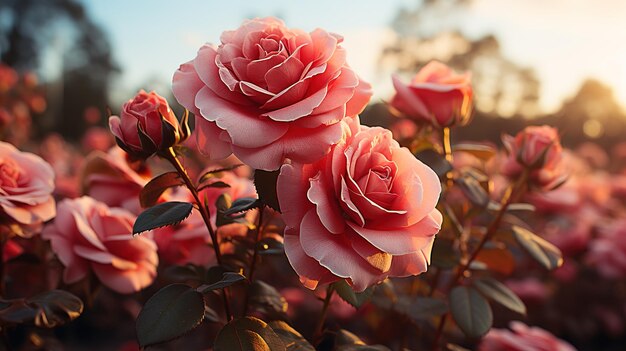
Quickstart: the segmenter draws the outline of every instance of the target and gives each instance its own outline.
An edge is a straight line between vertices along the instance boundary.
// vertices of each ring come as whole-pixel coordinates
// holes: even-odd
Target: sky
[[[345,39],[343,46],[347,49],[349,63],[363,78],[374,84],[375,98],[387,98],[392,92],[389,76],[382,76],[377,69],[377,61],[384,44],[395,37],[390,25],[399,8],[415,6],[416,0],[325,0],[305,1],[283,0],[261,1],[239,0],[218,1],[182,0],[175,1],[161,0],[83,0],[89,13],[110,37],[114,51],[114,56],[123,69],[114,98],[122,101],[139,88],[162,90],[168,89],[172,74],[180,64],[194,58],[198,48],[205,42],[218,43],[221,31],[238,27],[244,19],[252,17],[275,16],[282,18],[288,26],[311,30],[317,27],[341,34]],[[626,106],[626,0],[475,0],[463,17],[454,19],[462,30],[472,38],[491,33],[498,38],[505,56],[517,63],[534,68],[542,84],[540,104],[545,112],[557,110],[562,101],[575,93],[584,79],[595,77],[612,86],[622,106]],[[159,86],[141,86],[147,82],[164,82]]]

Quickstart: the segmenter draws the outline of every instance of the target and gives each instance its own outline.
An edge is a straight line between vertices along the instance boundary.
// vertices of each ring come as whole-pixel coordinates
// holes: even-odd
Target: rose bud
[[[109,121],[110,129],[115,136],[118,145],[130,155],[136,158],[143,159],[147,158],[155,153],[164,152],[188,138],[190,134],[186,112],[180,123],[164,98],[153,92],[147,93],[141,90],[135,97],[124,104],[120,116],[110,116]]]
[[[549,126],[528,126],[514,137],[507,135],[503,135],[503,142],[508,154],[508,158],[504,161],[503,168],[503,174],[512,179],[516,179],[526,170],[529,174],[529,182],[539,188],[549,190],[556,188],[566,180],[562,159],[562,148],[557,130]]]
[[[401,82],[397,76],[392,77],[393,83],[396,93],[390,103],[393,108],[417,122],[428,123],[438,128],[449,127],[457,125],[461,126],[466,124],[470,121],[472,109],[472,99],[473,95],[469,72],[459,75],[455,73],[446,65],[436,61],[431,61],[419,71],[408,86]]]

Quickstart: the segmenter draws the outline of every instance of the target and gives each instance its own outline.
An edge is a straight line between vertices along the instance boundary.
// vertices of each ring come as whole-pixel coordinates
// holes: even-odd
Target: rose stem
[[[452,164],[453,160],[451,145],[450,127],[444,127],[442,133],[442,144],[444,151],[445,160],[451,164]],[[446,174],[446,183],[449,188],[452,182],[452,171],[448,171]]]
[[[459,267],[455,275],[448,285],[447,291],[450,291],[458,282],[463,276],[472,263],[477,257],[484,246],[495,234],[500,225],[503,217],[511,203],[519,196],[522,194],[526,184],[529,172],[526,168],[516,183],[508,188],[501,201],[501,206],[495,218],[489,226],[486,233],[466,263]],[[447,314],[441,317],[437,330],[433,346],[433,350],[437,349],[442,332],[447,319]]]
[[[3,235],[2,234],[2,238],[0,238],[0,297],[4,297],[5,283],[5,274],[4,253],[5,247],[8,240],[8,238]]]
[[[262,237],[263,221],[264,206],[261,206],[257,217],[258,221],[256,233],[256,237],[252,260],[251,259],[249,273],[247,278],[251,284],[253,282],[256,265],[258,255],[259,247],[259,243]],[[246,298],[244,306],[244,314],[248,313],[247,312],[250,298],[251,285],[250,284]]]
[[[327,316],[330,303],[334,290],[332,284],[329,284],[327,288],[326,295],[324,300],[322,309],[314,334],[314,339],[320,339],[322,335],[323,331],[324,324]]]
[[[212,226],[210,220],[210,211],[208,207],[203,204],[199,197],[197,189],[190,178],[182,164],[181,164],[174,151],[173,148],[169,148],[167,152],[162,156],[173,165],[177,172],[183,180],[198,206],[199,211],[208,230],[211,237],[216,258],[219,265],[222,265],[222,258],[219,246],[217,235]],[[228,300],[228,296],[224,288],[223,296],[225,313],[229,322],[232,318],[232,314],[230,310],[230,305]]]

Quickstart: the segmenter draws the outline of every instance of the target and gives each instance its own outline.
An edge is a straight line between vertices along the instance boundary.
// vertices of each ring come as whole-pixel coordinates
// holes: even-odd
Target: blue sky
[[[290,26],[310,30],[319,27],[344,35],[348,55],[348,60],[361,76],[373,83],[377,97],[384,98],[391,92],[388,74],[377,71],[377,59],[384,42],[394,38],[389,25],[400,6],[412,6],[416,0],[329,0],[301,1],[289,0],[257,1],[234,0],[220,1],[180,0],[176,1],[158,0],[83,0],[89,12],[109,35],[114,48],[114,54],[123,69],[115,99],[123,99],[139,88],[163,90],[168,88],[167,84],[159,86],[141,86],[145,81],[158,80],[167,83],[178,65],[193,58],[200,45],[205,42],[217,42],[221,31],[238,27],[243,19],[256,16],[279,16]],[[457,22],[465,32],[473,36],[494,33],[501,42],[505,55],[520,63],[535,68],[542,82],[542,105],[546,111],[557,109],[562,100],[575,92],[582,80],[588,77],[597,77],[613,86],[622,104],[626,104],[626,0],[475,0],[463,17],[449,19]]]

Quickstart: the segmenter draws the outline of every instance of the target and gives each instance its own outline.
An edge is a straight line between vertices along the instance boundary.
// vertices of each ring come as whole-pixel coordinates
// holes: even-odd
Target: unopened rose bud
[[[503,174],[510,178],[515,178],[521,175],[525,169],[529,173],[529,183],[543,189],[550,189],[562,183],[566,178],[561,160],[562,160],[562,148],[557,130],[549,126],[531,126],[526,128],[515,136],[505,135],[503,138],[504,145],[508,153],[508,158],[504,161]]]
[[[186,112],[180,123],[164,98],[153,92],[147,93],[141,90],[135,97],[124,104],[120,116],[111,116],[109,120],[110,129],[115,136],[118,145],[130,155],[136,158],[144,159],[158,152],[164,152],[188,138],[190,133]]]

